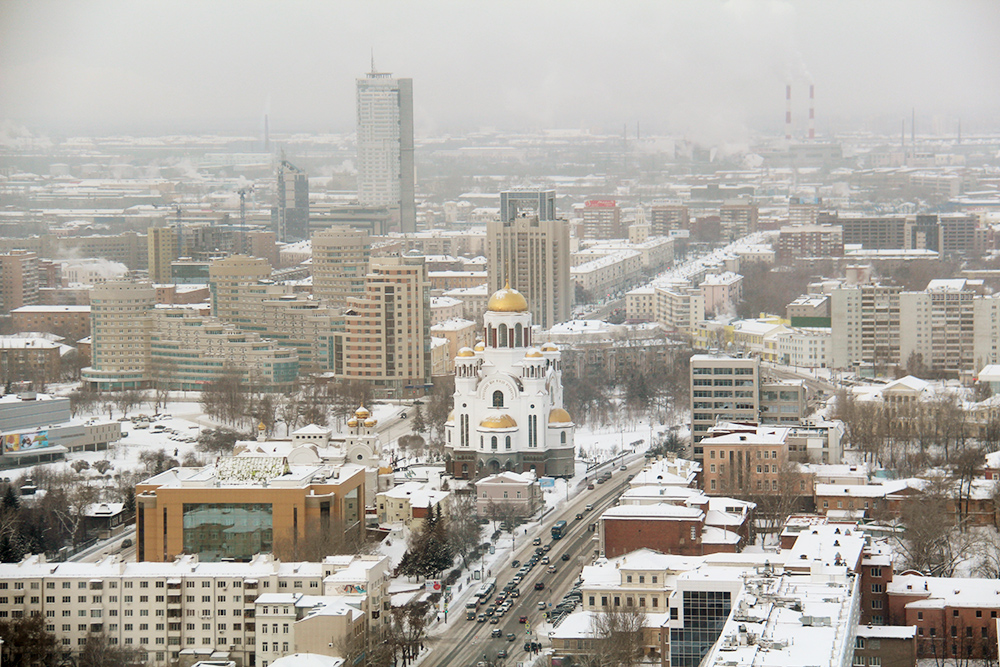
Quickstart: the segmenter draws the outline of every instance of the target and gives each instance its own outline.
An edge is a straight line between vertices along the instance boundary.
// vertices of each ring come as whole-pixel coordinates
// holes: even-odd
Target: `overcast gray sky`
[[[918,117],[948,128],[959,116],[968,130],[1000,125],[1000,3],[994,0],[736,1],[554,1],[358,2],[251,0],[88,1],[4,0],[0,2],[0,118],[42,132],[257,132],[266,109],[273,131],[350,131],[354,124],[354,79],[367,71],[372,48],[378,68],[413,79],[418,133],[436,133],[490,126],[502,128],[633,128],[638,120],[645,131],[733,141],[749,127],[779,131],[784,112],[784,84],[794,84],[796,120],[805,126],[808,83],[816,83],[817,127],[848,118],[868,121],[870,127],[893,127],[916,106]]]

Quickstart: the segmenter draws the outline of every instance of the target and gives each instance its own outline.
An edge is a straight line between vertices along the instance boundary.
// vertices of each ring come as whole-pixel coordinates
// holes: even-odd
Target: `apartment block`
[[[82,370],[82,380],[101,390],[145,387],[149,380],[150,337],[152,322],[151,312],[155,304],[156,291],[149,283],[113,282],[94,287],[91,296],[91,366]]]
[[[970,378],[981,368],[976,365],[975,350],[975,298],[982,290],[982,280],[952,279],[930,280],[923,292],[902,292],[899,296],[901,328],[899,332],[900,350],[899,355],[902,363],[907,364],[912,355],[919,355],[926,367],[933,370],[953,374],[963,378]]]
[[[586,239],[618,239],[627,237],[627,230],[622,221],[620,208],[615,200],[588,200],[582,208],[578,211],[582,220],[582,237]]]
[[[842,257],[844,253],[843,229],[839,226],[807,224],[809,225],[784,226],[780,229],[776,247],[776,261],[781,264],[790,264],[799,259],[808,258],[833,258]]]
[[[650,210],[649,222],[651,227],[651,236],[669,236],[673,230],[688,230],[690,226],[689,210],[687,206],[679,205],[660,205],[654,204]]]
[[[383,637],[387,620],[387,558],[374,556],[332,556],[320,562],[282,562],[262,553],[245,562],[207,562],[188,554],[166,563],[124,562],[115,554],[94,562],[47,562],[44,556],[32,554],[18,563],[0,563],[0,613],[2,617],[45,616],[46,630],[55,636],[58,646],[71,656],[82,650],[91,634],[104,634],[112,645],[141,649],[147,664],[162,667],[219,658],[244,667],[296,651],[296,644],[325,655],[337,655],[330,650],[331,639],[353,639],[356,634],[371,646]],[[342,620],[346,606],[351,624],[317,621],[321,608]],[[326,635],[320,648],[314,635],[321,628]],[[277,652],[272,650],[273,640],[278,642]],[[266,653],[263,648],[264,639],[269,640]]]
[[[313,296],[335,306],[345,306],[349,297],[359,297],[364,294],[366,277],[370,258],[371,238],[367,231],[345,227],[335,227],[314,233],[312,237],[312,262]]]
[[[758,206],[745,200],[731,200],[723,204],[719,210],[720,227],[723,241],[730,242],[756,232],[758,227]]]
[[[179,242],[177,231],[171,227],[150,227],[147,232],[148,266],[149,278],[154,284],[161,283],[168,283],[172,281],[171,263],[179,257]]]
[[[859,364],[871,365],[877,368],[886,368],[906,362],[900,356],[900,287],[895,285],[862,284],[851,286],[841,286],[831,291],[830,300],[832,337],[831,366],[835,368],[849,368]]]
[[[18,308],[11,311],[13,329],[19,332],[35,332],[50,333],[63,338],[70,344],[91,335],[91,306],[64,305],[66,306],[30,305]]]
[[[563,220],[547,219],[534,215],[524,215],[487,223],[487,268],[489,280],[488,292],[492,294],[503,288],[506,283],[525,295],[531,307],[534,322],[545,329],[570,318],[575,290],[570,275],[569,225]]]
[[[0,314],[4,314],[21,307],[38,303],[39,278],[38,257],[36,253],[29,251],[16,249],[0,255]]]
[[[370,382],[383,391],[395,396],[408,390],[410,394],[422,392],[431,375],[429,349],[430,307],[426,267],[422,256],[389,256],[373,258],[365,282],[365,296],[349,298],[344,318],[343,355],[343,369],[340,378]]]

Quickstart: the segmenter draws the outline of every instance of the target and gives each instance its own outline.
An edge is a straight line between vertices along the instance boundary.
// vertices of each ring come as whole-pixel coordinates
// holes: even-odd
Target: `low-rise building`
[[[41,332],[54,334],[63,338],[70,342],[74,342],[91,335],[91,308],[87,305],[29,305],[14,309],[11,313],[13,330],[17,332]]]
[[[494,507],[500,507],[503,514],[523,518],[530,517],[539,511],[543,502],[540,487],[534,474],[530,472],[520,473],[507,471],[483,478],[475,483],[478,517],[488,519],[494,512]]]
[[[412,531],[417,531],[431,512],[444,511],[450,492],[436,490],[418,482],[406,482],[376,495],[376,505],[380,524],[385,525],[398,524],[408,527]]]

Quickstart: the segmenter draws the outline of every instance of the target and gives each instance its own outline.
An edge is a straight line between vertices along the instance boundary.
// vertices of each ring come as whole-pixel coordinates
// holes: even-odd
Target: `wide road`
[[[595,490],[584,489],[561,510],[551,513],[543,522],[542,544],[552,545],[547,555],[558,571],[554,574],[546,573],[547,566],[539,562],[518,586],[521,593],[508,613],[496,624],[465,620],[466,610],[457,606],[449,612],[461,616],[443,635],[427,640],[432,652],[421,662],[422,667],[473,667],[485,658],[498,664],[511,665],[529,659],[522,646],[530,639],[540,641],[535,629],[543,622],[542,611],[538,607],[539,602],[551,603],[553,608],[573,586],[583,566],[593,562],[596,532],[589,531],[589,525],[596,522],[602,512],[615,504],[627,485],[627,475],[637,473],[646,461],[642,458],[628,465],[627,472],[607,466],[591,472],[591,479],[610,469],[614,470],[612,479],[604,484],[595,484]],[[511,557],[496,566],[497,594],[518,571],[510,566]],[[526,538],[526,543],[518,548],[513,558],[525,562],[537,548]],[[567,531],[561,540],[552,540],[550,529],[557,520],[567,520]],[[530,636],[526,633],[526,626],[518,621],[522,615],[527,617],[532,632]],[[507,649],[510,657],[497,661],[497,654],[500,649]],[[500,628],[503,637],[491,638],[492,629]],[[534,587],[539,580],[545,584],[544,590],[537,591]],[[505,637],[514,632],[515,639],[512,643]],[[593,504],[593,511],[585,511],[586,504]],[[562,554],[569,554],[570,561],[561,560]],[[576,513],[583,513],[583,520],[575,519]],[[542,642],[545,647],[549,644],[546,636]]]

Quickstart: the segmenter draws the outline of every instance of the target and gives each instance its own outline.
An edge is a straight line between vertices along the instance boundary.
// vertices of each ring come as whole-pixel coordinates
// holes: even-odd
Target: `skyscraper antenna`
[[[371,52],[371,72],[374,73],[376,72],[374,60],[374,50],[372,47]]]

